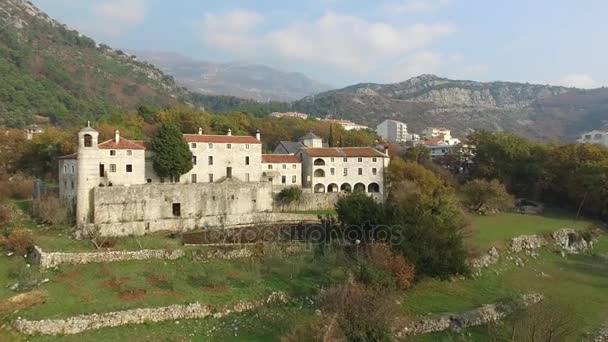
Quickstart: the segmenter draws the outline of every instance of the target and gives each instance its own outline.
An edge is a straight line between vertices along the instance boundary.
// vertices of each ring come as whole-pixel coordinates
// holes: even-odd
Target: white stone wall
[[[261,163],[262,170],[261,181],[266,182],[271,182],[275,189],[280,191],[283,187],[294,186],[302,187],[302,170],[301,163]],[[283,183],[283,178],[284,176],[285,183]]]
[[[99,171],[99,165],[103,165],[105,177],[101,177],[101,173],[98,171],[99,184],[110,185],[123,185],[142,184],[146,183],[146,171],[145,150],[120,150],[98,149],[97,166]],[[127,165],[131,165],[131,172],[127,172]],[[114,150],[114,155],[111,154]]]
[[[305,211],[328,210],[334,209],[336,203],[341,196],[345,195],[345,193],[332,193],[328,192],[324,193],[313,193],[311,189],[305,189],[300,200],[285,205],[275,200],[275,210],[278,211],[292,212]],[[369,195],[381,203],[384,200],[383,195],[379,193],[370,193]]]
[[[355,189],[355,185],[360,184],[365,186],[365,191],[369,193],[369,188],[370,184],[377,184],[379,188],[379,192],[383,194],[384,178],[384,170],[388,166],[389,158],[377,157],[312,157],[303,152],[302,157],[302,171],[304,182],[304,187],[310,188],[315,192],[338,192],[345,186],[350,186],[351,191]],[[324,177],[315,176],[317,170],[323,170]],[[314,165],[315,160],[322,160],[325,165]],[[347,170],[345,176],[343,169]],[[318,171],[317,176],[322,172]],[[358,173],[361,168],[361,174]]]
[[[78,178],[78,164],[76,159],[59,159],[59,192],[60,198],[71,204],[74,203],[77,194]]]
[[[188,143],[193,156],[196,157],[196,164],[191,171],[181,176],[180,182],[185,183],[192,183],[192,175],[195,174],[197,183],[209,183],[210,177],[208,176],[212,173],[214,182],[227,177],[227,168],[232,168],[232,177],[243,182],[259,182],[261,176],[262,164],[261,166],[262,145],[250,143],[231,143],[229,148],[227,143]],[[209,164],[209,157],[213,157],[213,165]],[[247,165],[247,157],[249,157],[249,162]]]

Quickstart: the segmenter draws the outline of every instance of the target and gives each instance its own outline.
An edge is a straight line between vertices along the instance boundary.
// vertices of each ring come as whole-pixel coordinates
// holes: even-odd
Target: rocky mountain
[[[144,60],[158,66],[165,72],[173,76],[180,85],[186,87],[192,91],[204,94],[227,95],[264,102],[273,101],[294,101],[313,94],[331,89],[331,87],[311,79],[300,73],[280,71],[263,65],[244,63],[213,63],[191,59],[178,54],[166,52],[138,51],[132,51],[140,60]]]
[[[177,86],[172,78],[150,64],[141,62],[119,50],[115,50],[77,32],[56,21],[26,0],[0,0],[0,95],[0,125],[19,126],[32,122],[36,118],[48,118],[51,122],[59,124],[98,117],[108,114],[135,108],[142,104],[161,105],[176,103],[185,92]]]
[[[411,131],[419,132],[426,126],[443,126],[451,128],[456,135],[462,136],[475,129],[501,130],[514,132],[531,137],[545,140],[554,139],[572,139],[582,131],[603,127],[608,123],[608,89],[585,90],[555,86],[529,84],[525,83],[495,82],[486,83],[470,81],[452,80],[431,75],[422,75],[397,84],[359,84],[336,90],[326,92],[297,101],[293,105],[295,109],[315,115],[339,117],[374,126],[386,119],[395,119],[407,123]]]

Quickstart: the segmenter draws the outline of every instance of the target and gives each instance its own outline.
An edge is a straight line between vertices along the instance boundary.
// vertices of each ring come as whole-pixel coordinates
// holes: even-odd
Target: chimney
[[[117,143],[121,142],[120,141],[120,135],[119,130],[115,130],[115,136],[114,141]]]
[[[229,129],[227,135],[230,136],[232,135],[232,133],[231,129]]]
[[[261,135],[259,130],[256,130],[256,134],[255,136],[258,141],[261,141]]]
[[[198,135],[202,135],[203,134],[203,130],[200,126],[198,129]]]

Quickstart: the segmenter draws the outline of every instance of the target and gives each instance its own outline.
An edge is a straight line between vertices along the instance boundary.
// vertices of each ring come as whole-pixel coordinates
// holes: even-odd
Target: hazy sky
[[[424,73],[431,73],[446,77],[487,81],[496,80],[559,84],[582,87],[596,87],[608,84],[608,0],[508,0],[311,0],[307,1],[275,0],[215,0],[32,0],[36,5],[53,17],[99,41],[117,48],[171,51],[199,59],[222,62],[245,61],[260,63],[285,70],[302,72],[311,77],[336,86],[362,82],[397,82]]]

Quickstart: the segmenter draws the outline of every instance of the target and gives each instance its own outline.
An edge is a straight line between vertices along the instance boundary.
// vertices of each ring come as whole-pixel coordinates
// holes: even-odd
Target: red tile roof
[[[78,159],[77,157],[77,153],[73,153],[73,154],[62,156],[57,159]]]
[[[373,148],[369,147],[345,147],[343,148],[303,148],[302,152],[312,157],[380,157],[389,158],[385,154]]]
[[[213,143],[233,143],[237,144],[239,143],[258,144],[262,143],[253,136],[239,136],[217,135],[208,135],[188,134],[184,134],[184,139],[188,142]]]
[[[263,154],[262,157],[262,163],[301,163],[300,159],[293,155],[271,154]]]
[[[145,143],[142,141],[129,140],[127,139],[121,138],[117,144],[113,139],[98,144],[98,148],[102,149],[123,150],[145,150]]]
[[[423,144],[426,145],[438,145],[443,143],[444,142],[443,139],[433,139],[431,140],[427,140],[423,141]]]

